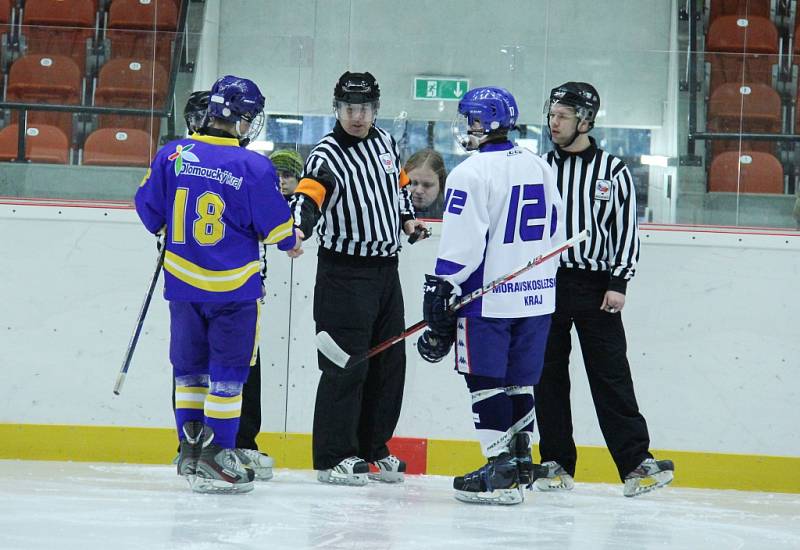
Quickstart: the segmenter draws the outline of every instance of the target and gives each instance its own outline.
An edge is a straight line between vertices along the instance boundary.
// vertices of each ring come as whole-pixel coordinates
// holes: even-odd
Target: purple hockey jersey
[[[135,196],[136,210],[147,230],[154,234],[166,225],[165,284],[165,299],[175,301],[195,301],[199,302],[256,300],[261,297],[259,243],[276,244],[282,250],[290,250],[295,244],[293,221],[288,205],[279,191],[277,174],[271,162],[265,157],[240,147],[236,139],[193,134],[190,138],[170,142],[158,151]]]

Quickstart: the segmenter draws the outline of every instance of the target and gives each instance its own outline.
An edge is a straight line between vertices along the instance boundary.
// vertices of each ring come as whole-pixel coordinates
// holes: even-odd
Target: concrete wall
[[[643,230],[641,270],[630,287],[624,316],[628,332],[629,354],[640,407],[648,420],[654,448],[751,454],[800,456],[795,419],[800,391],[800,346],[796,322],[800,299],[795,287],[800,273],[800,237],[699,230],[670,226],[651,226]],[[0,203],[0,257],[3,263],[0,292],[0,383],[5,391],[0,407],[0,423],[27,423],[162,427],[171,427],[167,307],[159,295],[154,299],[122,396],[114,397],[111,390],[155,261],[155,244],[129,209],[34,206]],[[310,432],[317,378],[311,311],[315,265],[315,246],[309,246],[306,255],[293,262],[272,249],[262,335],[264,432]],[[397,435],[469,440],[474,438],[468,396],[462,380],[446,362],[431,366],[419,359],[412,342],[406,342],[409,360],[406,398]],[[421,275],[432,268],[437,246],[436,238],[402,250],[401,269],[409,325],[421,318]],[[578,445],[602,445],[578,352],[572,365],[575,431]]]

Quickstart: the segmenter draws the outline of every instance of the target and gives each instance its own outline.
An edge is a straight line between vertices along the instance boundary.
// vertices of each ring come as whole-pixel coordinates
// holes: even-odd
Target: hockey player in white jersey
[[[530,486],[537,473],[530,454],[534,417],[533,387],[541,373],[550,320],[555,304],[555,262],[544,262],[454,313],[447,309],[453,297],[463,296],[524,264],[564,240],[562,205],[552,169],[541,159],[530,151],[514,146],[507,133],[515,126],[519,112],[513,96],[503,88],[485,87],[469,90],[459,103],[454,133],[461,147],[477,152],[457,166],[447,178],[442,233],[434,275],[426,275],[423,310],[429,327],[418,340],[418,351],[428,362],[437,362],[446,356],[456,341],[456,370],[463,375],[471,394],[473,419],[487,464],[478,470],[453,479],[458,501],[514,505],[523,501],[523,486]]]

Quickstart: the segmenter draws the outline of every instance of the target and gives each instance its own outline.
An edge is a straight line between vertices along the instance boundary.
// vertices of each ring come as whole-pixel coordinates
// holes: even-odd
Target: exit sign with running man
[[[459,78],[435,77],[415,77],[414,82],[414,100],[459,101],[469,88],[469,79]]]

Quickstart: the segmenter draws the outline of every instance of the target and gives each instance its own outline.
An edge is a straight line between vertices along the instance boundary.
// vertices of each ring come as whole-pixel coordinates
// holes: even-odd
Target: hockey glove
[[[453,286],[448,282],[433,275],[427,275],[424,286],[423,317],[432,331],[439,337],[454,339],[456,326],[456,314],[449,309]]]
[[[449,353],[455,339],[445,336],[439,336],[433,330],[428,329],[420,336],[417,342],[417,349],[423,359],[428,362],[432,363],[436,363],[442,360]]]

